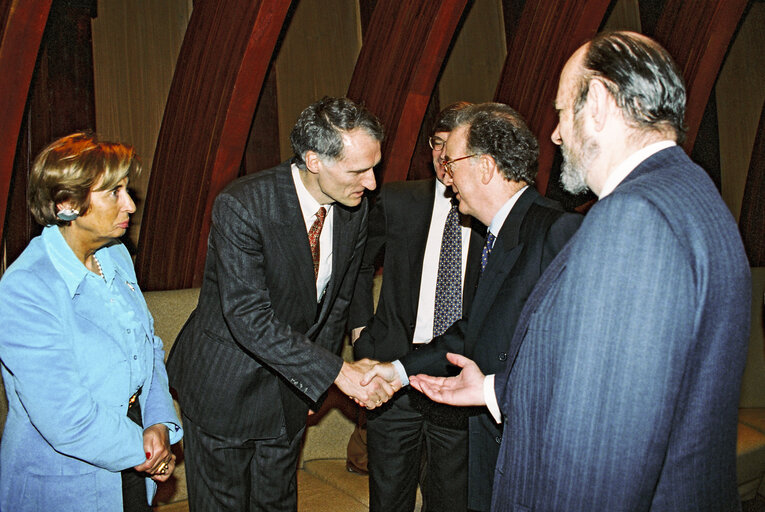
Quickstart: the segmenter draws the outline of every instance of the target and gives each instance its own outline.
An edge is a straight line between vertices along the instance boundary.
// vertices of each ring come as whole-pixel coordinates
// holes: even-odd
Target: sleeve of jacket
[[[465,354],[465,330],[468,325],[468,320],[463,318],[453,324],[441,335],[435,338],[428,344],[403,356],[400,360],[408,376],[423,373],[436,376],[449,376],[458,374],[460,369],[450,364],[446,357],[447,352]]]
[[[218,282],[222,311],[227,327],[237,343],[261,363],[282,376],[308,397],[315,401],[327,390],[339,373],[343,362],[339,356],[311,341],[308,337],[277,317],[271,303],[271,295],[266,277],[265,246],[268,242],[263,239],[256,211],[229,194],[223,193],[215,201],[212,214],[211,239],[212,250],[217,251],[216,266],[216,275],[225,277]],[[359,240],[358,245],[363,246],[363,240]]]
[[[57,451],[111,471],[118,471],[138,465],[145,460],[142,429],[130,420],[122,409],[104,407],[94,400],[89,389],[84,385],[71,344],[71,335],[60,319],[65,316],[61,309],[72,306],[66,291],[54,289],[43,277],[29,271],[14,271],[3,276],[0,310],[3,326],[0,336],[0,353],[3,363],[13,381],[12,386],[31,422],[50,445]]]

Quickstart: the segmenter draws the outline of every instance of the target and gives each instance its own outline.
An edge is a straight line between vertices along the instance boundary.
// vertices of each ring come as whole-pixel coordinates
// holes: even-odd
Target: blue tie
[[[459,214],[457,205],[453,204],[448,214],[444,225],[439,260],[436,287],[433,326],[433,335],[437,336],[443,333],[452,323],[461,318],[462,310],[462,237]]]
[[[482,251],[481,260],[481,271],[482,273],[488,263],[488,259],[494,244],[496,237],[489,231],[487,231],[486,243]]]

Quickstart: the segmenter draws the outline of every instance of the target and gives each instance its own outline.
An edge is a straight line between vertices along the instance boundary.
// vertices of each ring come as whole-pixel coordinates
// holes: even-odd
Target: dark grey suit
[[[396,360],[415,349],[412,343],[417,315],[423,265],[438,266],[438,261],[424,261],[436,190],[436,182],[434,178],[426,180],[395,182],[385,185],[369,215],[369,238],[351,309],[350,326],[367,326],[353,346],[356,358],[368,357],[384,361]],[[467,421],[463,409],[434,403],[415,391],[403,390],[381,408],[367,413],[371,511],[414,510],[420,462],[423,449],[428,453],[425,479],[421,486],[425,509],[445,512],[464,510],[466,505],[467,460]],[[474,221],[467,257],[462,299],[463,315],[469,310],[478,280],[484,228]],[[378,307],[373,318],[372,283],[375,259],[384,250],[383,279]]]
[[[177,390],[183,414],[206,434],[244,441],[270,439],[285,435],[293,441],[304,427],[309,406],[320,400],[340,371],[342,360],[339,356],[346,322],[346,315],[366,239],[367,204],[365,198],[357,208],[347,208],[339,204],[333,206],[333,253],[331,278],[321,303],[317,305],[315,279],[305,224],[288,163],[248,176],[231,183],[217,198],[214,204],[204,279],[198,305],[181,332],[168,358],[168,371],[171,386]],[[287,463],[288,474],[274,476],[287,482],[295,474]],[[189,466],[207,463],[203,460],[189,460]]]
[[[510,340],[523,306],[540,275],[581,224],[581,216],[564,212],[558,204],[541,196],[530,186],[520,197],[507,217],[496,239],[487,265],[480,279],[469,314],[428,345],[403,357],[401,361],[409,375],[424,373],[432,375],[446,375],[450,368],[445,356],[447,352],[461,353],[474,360],[486,374],[498,373],[507,363]],[[502,429],[483,408],[469,417],[469,508],[482,511],[489,510],[495,462],[502,437]]]

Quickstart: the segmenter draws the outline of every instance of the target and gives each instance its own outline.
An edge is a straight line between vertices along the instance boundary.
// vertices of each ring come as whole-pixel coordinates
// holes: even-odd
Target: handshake
[[[334,382],[341,391],[347,395],[358,404],[370,410],[380,406],[386,402],[403,386],[397,371],[392,363],[383,363],[369,359],[363,359],[352,363],[344,362],[340,372]]]
[[[395,365],[389,362],[381,362],[369,359],[363,359],[353,363],[345,362],[335,382],[342,392],[367,409],[373,409],[388,401],[403,385]],[[409,377],[409,383],[416,389],[435,401],[457,406],[485,406],[486,402],[483,389],[485,376],[475,362],[464,356],[448,352],[446,357],[450,363],[463,369],[458,375],[453,377],[434,377],[421,374]]]

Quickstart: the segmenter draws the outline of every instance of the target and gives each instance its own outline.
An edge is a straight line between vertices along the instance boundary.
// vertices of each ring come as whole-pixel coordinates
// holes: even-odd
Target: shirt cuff
[[[494,388],[494,381],[495,375],[493,374],[485,377],[483,384],[483,393],[486,406],[497,424],[501,423],[502,418]]]
[[[396,369],[403,387],[409,385],[409,380],[405,369],[402,364],[399,360],[394,360],[392,363]]]

